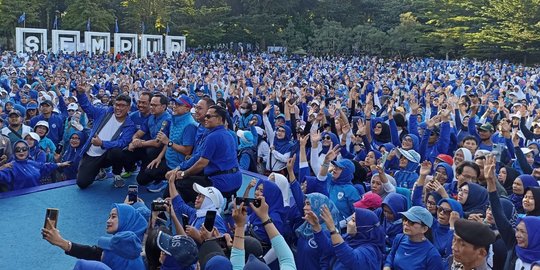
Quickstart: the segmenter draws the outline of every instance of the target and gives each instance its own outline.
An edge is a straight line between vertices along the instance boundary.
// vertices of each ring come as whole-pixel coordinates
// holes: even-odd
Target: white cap
[[[34,129],[38,126],[45,126],[49,131],[49,126],[48,122],[41,120],[42,121],[38,121],[34,127]]]
[[[533,152],[533,150],[528,148],[521,148],[521,150],[525,156],[526,155],[529,153]]]
[[[78,110],[79,106],[75,103],[70,103],[67,107],[68,112],[70,110],[76,110],[74,111]]]
[[[224,199],[221,193],[217,188],[213,187],[204,187],[194,182],[193,187],[194,191],[198,193],[203,195],[211,200],[214,205],[216,209],[220,209],[224,203]]]
[[[37,142],[39,143],[40,141],[40,137],[37,133],[33,132],[27,132],[29,133],[24,133],[22,137],[23,139],[27,137],[29,134],[33,140],[34,139]]]

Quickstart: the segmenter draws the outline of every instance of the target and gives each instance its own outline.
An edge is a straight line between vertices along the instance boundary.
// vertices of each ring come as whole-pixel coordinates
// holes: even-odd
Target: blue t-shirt
[[[205,175],[211,175],[218,172],[230,170],[239,167],[237,156],[237,143],[232,135],[221,125],[210,130],[209,131],[205,139],[201,157],[209,160],[209,164],[205,167],[204,172]],[[242,176],[240,171],[235,172],[237,173],[222,174],[209,177],[215,187],[224,192],[232,191],[240,188],[242,181]]]
[[[394,270],[414,270],[418,269],[433,270],[442,270],[444,269],[441,257],[438,251],[428,239],[421,242],[412,242],[407,235],[399,234],[395,239],[393,244],[391,253],[387,257],[385,265],[390,267]]]
[[[142,130],[142,128],[146,123],[151,114],[145,116],[139,111],[135,111],[129,115],[130,119],[134,122],[137,130]],[[140,139],[147,140],[151,139],[149,134],[146,134]]]

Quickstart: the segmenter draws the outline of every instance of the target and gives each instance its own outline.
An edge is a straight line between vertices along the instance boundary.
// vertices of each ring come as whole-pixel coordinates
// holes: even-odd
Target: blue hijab
[[[63,169],[65,175],[67,179],[72,179],[76,178],[78,170],[79,163],[82,157],[81,153],[83,149],[84,144],[87,139],[87,134],[82,131],[71,134],[70,139],[76,134],[80,139],[80,143],[78,147],[73,148],[69,142],[67,144],[62,159],[64,161],[71,161],[71,165],[68,167]]]
[[[413,145],[411,149],[414,150],[418,152],[419,150],[420,145],[420,141],[419,137],[414,134],[409,133],[402,138],[406,138],[408,137],[413,141],[412,145]],[[406,150],[410,150],[410,149],[406,149]],[[403,146],[403,143],[402,144]]]
[[[487,189],[475,183],[471,183],[465,182],[459,187],[463,187],[464,185],[468,185],[469,191],[469,196],[465,202],[462,206],[464,212],[467,216],[473,213],[481,213],[485,214],[486,209],[489,204],[488,192]]]
[[[354,173],[355,169],[354,163],[350,160],[346,159],[342,159],[344,160],[336,161],[332,162],[334,165],[342,169],[342,171],[340,175],[335,179],[333,179],[331,183],[334,184],[341,185],[352,184],[352,181],[354,177]]]
[[[524,222],[527,230],[528,238],[528,244],[527,248],[522,248],[517,245],[515,247],[517,256],[526,263],[532,263],[540,258],[540,218],[536,217],[526,216],[521,219],[522,222]]]
[[[439,167],[443,167],[445,170],[447,177],[446,183],[450,183],[453,181],[454,177],[454,173],[453,169],[449,164],[442,162],[438,164],[435,169],[438,169]]]
[[[337,225],[341,220],[341,216],[339,211],[333,202],[326,196],[320,193],[312,193],[306,195],[306,200],[310,201],[311,210],[318,218],[324,231],[328,227],[324,222],[321,217],[321,209],[323,205],[326,205],[329,209],[332,215],[335,225]],[[296,229],[296,233],[298,237],[310,238],[313,234],[312,226],[306,221]]]
[[[359,208],[355,208],[355,217],[357,233],[353,236],[347,235],[344,240],[353,248],[366,244],[372,244],[376,246],[381,256],[384,251],[385,235],[384,231],[376,214],[372,211],[367,209]]]
[[[394,175],[394,177],[396,181],[398,186],[407,188],[411,189],[418,178],[420,176],[416,173],[416,169],[418,168],[419,163],[414,162],[410,160],[408,160],[408,162],[405,168],[400,168]]]
[[[274,137],[274,147],[279,153],[284,154],[290,152],[293,146],[291,142],[292,133],[291,129],[287,125],[283,125],[276,128],[276,130],[279,128],[283,128],[285,131],[285,137],[282,139],[278,139],[276,135],[276,137]]]
[[[532,187],[538,187],[539,185],[535,178],[533,176],[525,174],[522,174],[517,177],[521,180],[524,192],[527,188]],[[522,202],[524,195],[525,194],[520,194],[522,195],[512,193],[510,196],[510,199],[514,205],[518,213],[524,213]]]
[[[432,226],[433,243],[443,258],[443,260],[452,254],[451,248],[453,237],[454,231],[450,229],[450,224],[445,225],[438,223],[436,218],[434,220],[434,226]],[[459,217],[463,219],[464,213],[461,205],[458,201],[449,198],[445,198],[440,200],[436,205],[439,206],[445,202],[449,204],[451,209],[459,213]]]
[[[382,217],[383,225],[385,232],[388,237],[388,241],[387,246],[391,246],[396,235],[403,232],[401,216],[400,212],[406,212],[408,207],[408,202],[406,197],[398,193],[392,192],[387,195],[384,199],[382,205],[386,205],[392,212],[395,220],[391,221],[387,220],[384,216]]]
[[[324,131],[326,132],[321,133],[321,137],[323,141],[326,136],[329,136],[332,142],[332,145],[335,146],[340,144],[338,137],[333,133],[332,132],[328,132]],[[322,141],[321,140],[322,149],[319,153],[319,156],[323,154],[327,154],[330,149],[330,146],[326,146],[322,145]]]
[[[263,186],[263,194],[269,207],[268,213],[270,217],[273,221],[279,231],[283,233],[283,228],[280,228],[279,224],[283,224],[285,222],[286,210],[284,206],[283,201],[282,193],[278,186],[274,183],[268,180],[262,180],[260,179],[257,183],[255,187],[257,187],[262,184]],[[264,230],[264,226],[262,226],[262,222],[257,215],[248,208],[248,212],[249,214],[248,219],[250,224],[257,228],[258,236],[263,238],[265,240],[268,238]]]
[[[115,233],[115,235],[121,232],[133,232],[137,238],[135,245],[126,246],[124,251],[130,250],[134,258],[126,258],[119,255],[112,251],[107,250],[103,250],[102,262],[106,264],[114,270],[145,270],[144,263],[140,254],[142,249],[140,244],[147,228],[147,222],[135,208],[127,204],[113,204],[112,208],[116,208],[118,213],[118,229]],[[139,254],[136,254],[138,250]]]

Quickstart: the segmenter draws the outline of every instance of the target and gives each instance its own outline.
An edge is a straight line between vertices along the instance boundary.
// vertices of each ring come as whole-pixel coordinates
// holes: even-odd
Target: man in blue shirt
[[[237,142],[233,135],[225,129],[225,125],[227,117],[227,112],[225,108],[213,104],[208,110],[205,116],[205,126],[208,130],[204,144],[204,148],[198,161],[188,169],[183,171],[179,170],[175,172],[176,179],[183,179],[188,176],[195,175],[204,170],[204,173],[212,183],[212,186],[216,187],[222,193],[224,198],[230,199],[231,196],[236,194],[242,183],[242,175],[240,171],[237,156]]]
[[[143,125],[145,125],[147,121],[150,116],[150,108],[149,104],[153,96],[153,94],[149,92],[142,92],[139,97],[137,104],[137,111],[130,113],[129,117],[135,124],[137,130],[141,130]],[[124,167],[124,172],[121,176],[124,178],[129,178],[136,169],[136,164],[140,159],[135,161],[131,160],[132,164],[126,164]],[[149,140],[151,135],[146,134],[141,138],[144,140]],[[134,152],[128,152],[127,155],[132,155]],[[125,152],[129,151],[126,148]]]
[[[46,135],[57,147],[63,137],[65,116],[53,112],[54,106],[53,102],[49,100],[44,100],[40,105],[39,109],[41,114],[34,117],[30,120],[30,126],[34,126],[39,121],[44,121],[48,122],[49,126],[49,131]],[[67,111],[65,103],[61,96],[59,99],[59,107],[62,107],[61,111]]]
[[[125,165],[123,166],[128,166],[134,163],[138,160],[142,161],[139,173],[137,177],[137,182],[141,185],[148,185],[153,181],[155,182],[147,187],[150,192],[159,192],[166,188],[167,182],[162,179],[153,179],[144,172],[152,162],[152,166],[157,166],[159,163],[158,158],[164,146],[157,138],[158,133],[162,132],[168,135],[170,129],[171,115],[166,111],[169,101],[167,97],[160,94],[158,94],[153,96],[150,102],[150,116],[145,123],[133,136],[132,141],[128,147],[129,152],[125,152],[122,159]],[[143,139],[146,134],[151,138],[147,140]]]

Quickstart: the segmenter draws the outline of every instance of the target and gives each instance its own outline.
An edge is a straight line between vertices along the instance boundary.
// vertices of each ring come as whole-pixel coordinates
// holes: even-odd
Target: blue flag
[[[22,23],[25,22],[26,15],[24,11],[23,13],[18,19],[18,23]]]
[[[88,18],[87,21],[87,26],[86,24],[87,31],[91,31],[91,25],[90,18]]]
[[[56,15],[53,23],[53,29],[57,30],[58,28],[58,18]]]
[[[118,20],[116,17],[115,22],[115,33],[118,33],[119,31]]]
[[[167,22],[166,31],[166,35],[169,35],[170,30],[169,25]]]
[[[145,25],[143,21],[141,24],[141,29],[143,35],[145,31]]]

